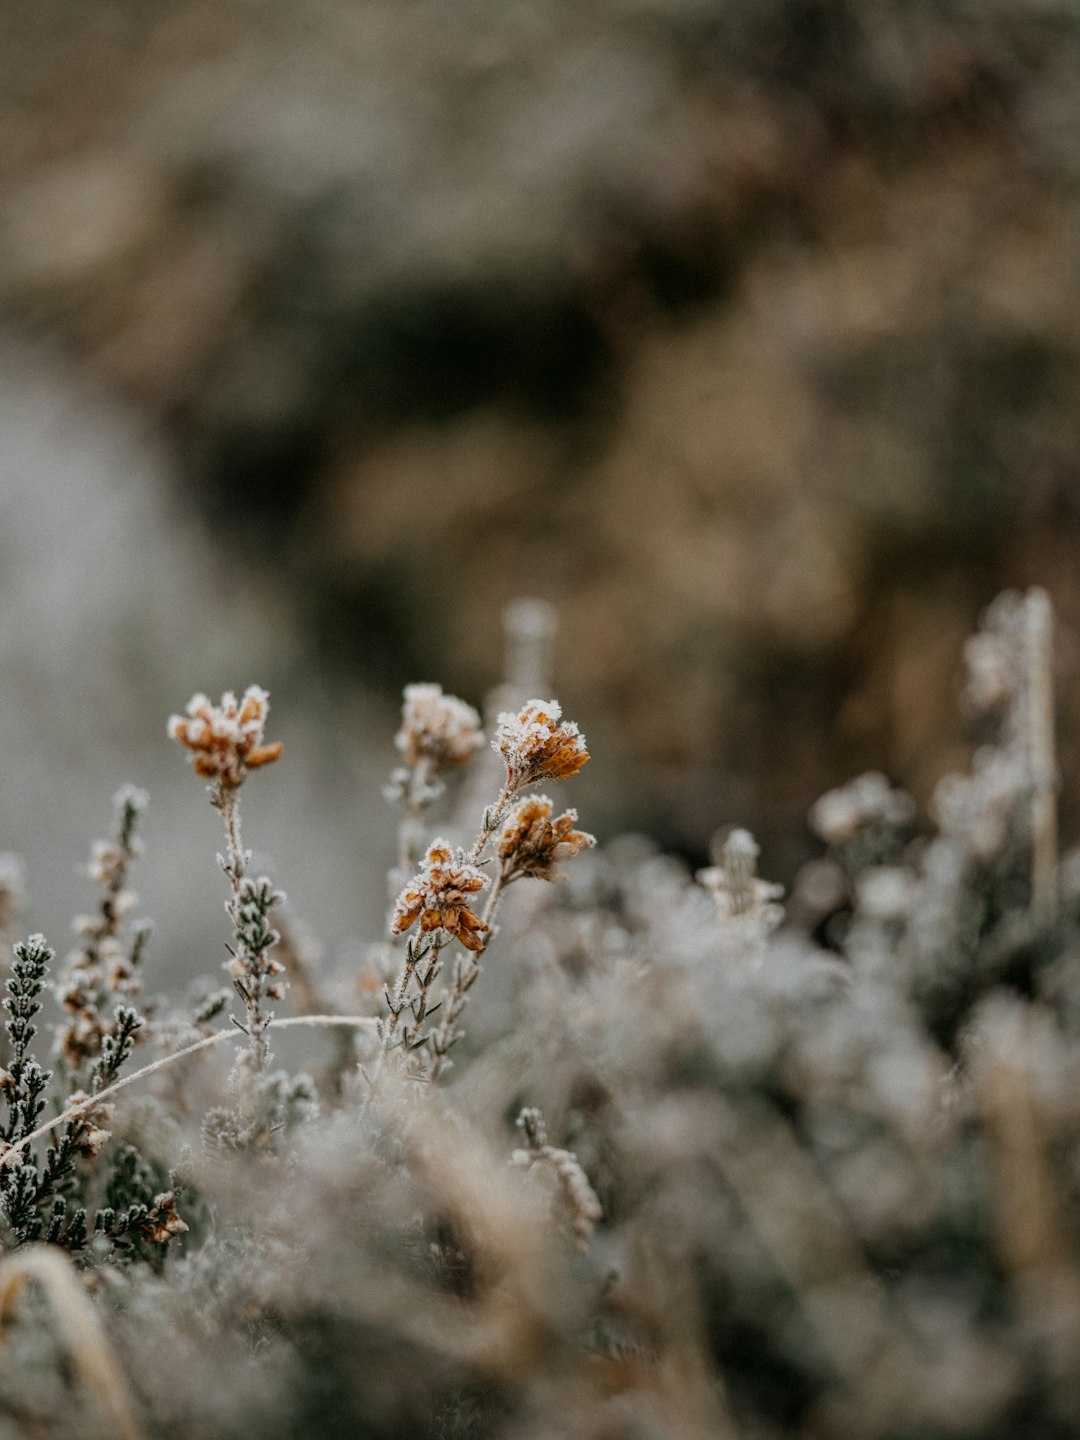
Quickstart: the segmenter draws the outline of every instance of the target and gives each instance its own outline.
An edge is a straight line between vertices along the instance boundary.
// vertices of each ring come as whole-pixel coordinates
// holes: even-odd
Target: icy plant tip
[[[226,788],[235,789],[242,784],[248,772],[277,760],[284,749],[281,742],[264,744],[264,732],[269,706],[269,693],[255,684],[247,688],[239,703],[232,692],[226,692],[217,707],[203,694],[197,694],[188,702],[185,716],[175,715],[169,719],[168,730],[169,736],[192,753],[192,765],[197,774]]]
[[[589,759],[585,741],[575,722],[561,722],[561,708],[556,700],[529,700],[517,715],[506,712],[499,715],[493,746],[505,759],[510,784],[515,788],[548,780],[564,779],[576,774]]]
[[[472,951],[482,951],[488,924],[470,909],[469,897],[487,887],[489,878],[477,868],[461,859],[456,859],[446,840],[436,839],[429,848],[418,873],[405,887],[397,899],[391,922],[391,932],[396,935],[402,934],[419,920],[421,931],[425,933],[441,929]]]

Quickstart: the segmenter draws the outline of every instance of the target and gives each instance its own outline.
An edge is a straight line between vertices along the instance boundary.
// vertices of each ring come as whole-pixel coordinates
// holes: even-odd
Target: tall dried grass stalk
[[[55,1246],[29,1246],[0,1264],[0,1325],[10,1321],[28,1282],[37,1282],[48,1299],[62,1341],[80,1378],[108,1417],[112,1434],[119,1440],[144,1440],[144,1431],[136,1419],[134,1399],[105,1335],[101,1317],[79,1280],[70,1260]]]

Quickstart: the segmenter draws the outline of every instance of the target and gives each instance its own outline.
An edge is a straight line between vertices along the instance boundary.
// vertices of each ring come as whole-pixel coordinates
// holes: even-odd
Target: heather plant
[[[533,796],[512,805],[520,791],[543,780],[570,778],[589,760],[584,738],[574,722],[564,722],[557,701],[530,700],[517,714],[501,713],[493,746],[506,764],[506,775],[498,796],[481,812],[479,832],[469,850],[455,850],[442,838],[431,842],[420,870],[399,893],[389,927],[396,937],[417,927],[419,935],[407,938],[403,964],[395,989],[384,991],[389,1016],[380,1033],[388,1050],[400,1046],[412,1057],[415,1072],[437,1078],[450,1066],[449,1051],[462,1035],[460,1022],[470,993],[481,972],[480,957],[486,949],[502,893],[511,882],[524,876],[557,879],[556,861],[570,858],[595,842],[592,836],[573,830],[577,812],[569,811],[552,822],[550,800]],[[427,777],[434,756],[448,756],[453,745],[468,758],[476,748],[478,715],[457,699],[442,696],[437,687],[408,687],[399,747]],[[462,951],[454,958],[449,985],[438,1005],[442,1012],[436,1026],[427,1023],[435,1011],[430,1002],[431,989],[442,970],[441,950],[452,940],[458,940]],[[497,862],[493,879],[479,867],[490,863],[485,851],[497,835]],[[482,914],[477,914],[470,900],[484,889],[488,891]],[[403,796],[413,797],[416,787],[408,781],[400,786]],[[423,691],[424,707],[417,706],[418,691]],[[412,820],[416,802],[408,798]]]
[[[144,920],[127,927],[125,918],[137,898],[127,885],[130,864],[140,851],[136,825],[148,799],[143,792],[124,786],[115,797],[116,831],[114,838],[94,842],[88,874],[102,889],[97,911],[73,922],[82,943],[68,958],[54,990],[66,1018],[55,1030],[56,1071],[44,1069],[33,1049],[55,953],[40,934],[15,945],[6,988],[8,1063],[0,1078],[7,1106],[7,1121],[0,1129],[0,1203],[11,1240],[16,1245],[39,1240],[81,1253],[92,1239],[96,1258],[128,1258],[135,1253],[161,1263],[167,1243],[187,1229],[159,1167],[144,1161],[132,1147],[112,1146],[106,1165],[93,1165],[110,1144],[113,1107],[99,1097],[116,1082],[148,1024],[134,1003],[141,989],[139,968],[152,927]],[[40,1163],[30,1145],[49,1100],[64,1114]]]
[[[302,1015],[275,1015],[302,942],[279,935],[280,893],[251,869],[240,839],[239,788],[281,751],[264,743],[266,693],[193,704],[173,726],[225,819],[229,974],[241,1013],[223,1025],[226,998],[209,986],[190,1011],[127,1027],[117,1015],[139,995],[126,872],[135,854],[133,792],[121,792],[117,837],[94,861],[103,898],[61,974],[56,1078],[39,1061],[52,952],[39,935],[16,944],[8,976],[1,1196],[8,1254],[0,1264],[0,1435],[343,1436],[603,1440],[772,1440],[1065,1437],[1079,1426],[1080,1250],[1075,1219],[1080,1198],[1080,864],[1056,850],[1050,606],[1040,591],[997,600],[967,652],[967,702],[981,734],[969,773],[942,781],[927,826],[912,799],[874,772],[820,798],[809,820],[825,849],[782,892],[757,874],[758,845],[744,828],[719,831],[713,865],[696,875],[637,836],[596,846],[575,813],[530,788],[571,778],[587,760],[585,741],[553,701],[527,700],[496,718],[493,747],[503,766],[460,845],[430,826],[438,790],[482,757],[478,712],[430,685],[407,690],[392,793],[407,827],[397,856],[386,988],[369,987],[360,1014],[318,1010],[308,981]],[[344,1035],[319,1085],[270,1067],[271,1032],[286,1025]],[[163,1052],[136,1071],[124,1046],[144,1036]],[[214,1060],[229,1043],[240,1046],[230,1078]]]
[[[171,717],[169,735],[190,752],[195,773],[209,780],[209,800],[223,817],[227,852],[217,858],[231,889],[225,908],[234,930],[226,968],[243,1006],[244,1019],[230,1018],[249,1043],[248,1054],[239,1057],[229,1084],[237,1099],[235,1108],[214,1107],[204,1119],[204,1137],[214,1145],[234,1150],[269,1145],[275,1132],[310,1115],[317,1102],[311,1080],[305,1074],[292,1078],[280,1072],[270,1073],[271,1053],[266,1033],[275,1015],[270,1006],[285,997],[284,965],[273,953],[281,934],[271,926],[271,913],[286,900],[267,876],[250,876],[251,855],[241,840],[240,789],[249,772],[273,762],[283,753],[281,743],[264,743],[269,697],[259,686],[250,686],[240,701],[228,691],[216,707],[201,693],[188,703],[186,716]]]

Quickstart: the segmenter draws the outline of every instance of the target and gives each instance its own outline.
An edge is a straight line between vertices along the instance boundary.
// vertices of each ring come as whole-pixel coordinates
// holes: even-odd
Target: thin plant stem
[[[495,803],[483,812],[480,831],[467,858],[473,864],[481,858],[491,837],[499,827],[505,817],[506,811],[518,786],[509,775]]]
[[[493,921],[507,881],[504,871],[500,870],[493,881],[482,914],[482,919],[489,924]]]
[[[225,828],[227,855],[222,866],[231,886],[230,915],[234,922],[241,960],[254,961],[241,932],[239,900],[249,858],[243,846],[240,826],[239,787],[219,782],[214,791],[214,804],[221,812]],[[243,976],[234,977],[234,985],[244,1006],[247,1018],[242,1030],[248,1036],[257,1074],[265,1073],[270,1063],[270,1052],[265,1033],[268,1023],[263,1011],[263,979],[254,963],[247,963]]]
[[[400,1017],[404,1010],[409,982],[415,975],[418,985],[420,1006],[414,1023],[418,1029],[427,1010],[427,994],[437,975],[436,961],[439,953],[446,943],[441,931],[435,931],[429,950],[423,950],[421,944],[415,945],[411,940],[407,941],[402,969],[395,991],[386,1030],[388,1040],[394,1036]],[[426,979],[422,981],[418,973],[421,960],[426,962],[424,974]]]
[[[467,1002],[468,993],[481,973],[480,959],[486,950],[492,934],[489,929],[482,950],[477,954],[465,952],[455,960],[450,986],[443,1002],[443,1012],[439,1027],[431,1034],[432,1077],[436,1079],[447,1065],[446,1055],[459,1035],[455,1025]],[[494,880],[485,905],[482,918],[489,926],[493,921],[507,881],[501,869]]]
[[[417,797],[424,792],[433,777],[430,761],[422,757],[410,772],[405,803],[406,812],[399,827],[399,872],[404,881],[415,869],[419,860],[420,842],[422,835],[422,820],[427,805]]]
[[[220,811],[224,822],[228,855],[224,868],[235,897],[246,872],[246,856],[242,845],[237,787],[219,783],[215,791],[215,805]]]
[[[194,1054],[229,1039],[235,1039],[243,1032],[236,1028],[219,1031],[168,1055],[162,1056],[110,1085],[91,1098],[72,1106],[13,1143],[0,1154],[0,1170],[10,1163],[14,1156],[32,1142],[101,1103],[136,1081]],[[374,1028],[377,1022],[374,1017],[362,1016],[314,1015],[283,1018],[269,1021],[267,1028],[285,1028],[295,1026],[346,1026],[359,1029]]]

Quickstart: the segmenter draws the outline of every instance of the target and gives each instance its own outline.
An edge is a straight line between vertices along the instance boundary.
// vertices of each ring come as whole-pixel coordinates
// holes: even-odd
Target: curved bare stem
[[[0,1170],[10,1163],[12,1159],[29,1144],[110,1097],[140,1079],[198,1052],[211,1047],[225,1040],[235,1039],[243,1032],[234,1028],[217,1032],[144,1066],[112,1084],[88,1099],[72,1106],[12,1144],[0,1154]],[[353,1028],[375,1028],[377,1021],[369,1016],[314,1015],[283,1018],[270,1021],[267,1028],[284,1028],[292,1026],[347,1026]]]

